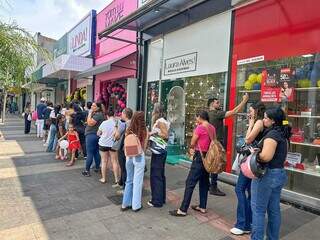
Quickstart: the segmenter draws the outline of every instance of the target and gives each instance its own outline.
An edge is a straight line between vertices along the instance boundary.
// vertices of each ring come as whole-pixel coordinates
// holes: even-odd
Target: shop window
[[[234,136],[245,135],[247,128],[247,112],[250,104],[257,101],[261,101],[265,102],[266,106],[279,105],[285,110],[289,122],[292,126],[292,130],[293,134],[291,138],[290,148],[285,165],[288,171],[289,179],[288,183],[286,187],[291,190],[319,198],[320,192],[320,129],[320,54],[309,54],[305,55],[269,61],[265,61],[254,63],[238,65],[237,74],[237,102],[241,102],[242,96],[246,91],[249,95],[249,101],[246,109],[244,113],[238,115],[234,130]]]
[[[225,102],[225,93],[226,73],[216,73],[218,74],[213,74],[190,77],[182,78],[174,80],[170,80],[162,81],[161,90],[161,101],[167,111],[167,117],[171,124],[169,141],[169,145],[174,147],[173,155],[184,154],[186,151],[189,145],[195,124],[195,115],[198,109],[207,109],[207,102],[209,98],[216,97],[220,99],[221,103]]]

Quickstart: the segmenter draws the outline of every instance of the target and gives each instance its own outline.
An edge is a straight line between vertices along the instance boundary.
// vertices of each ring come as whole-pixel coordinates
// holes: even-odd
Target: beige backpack
[[[133,132],[131,132],[125,137],[124,144],[124,148],[125,156],[128,157],[135,157],[141,155],[143,152],[140,140],[139,139]]]
[[[208,128],[206,127],[209,136],[211,140],[211,142],[209,148],[205,157],[204,158],[201,149],[200,151],[204,167],[208,173],[213,173],[217,174],[222,172],[225,171],[226,165],[225,149],[222,145],[215,137],[211,136],[211,135]],[[199,148],[200,149],[200,145]]]

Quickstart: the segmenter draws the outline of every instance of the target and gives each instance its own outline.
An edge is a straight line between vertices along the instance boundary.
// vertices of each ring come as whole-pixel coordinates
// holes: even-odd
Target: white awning
[[[72,77],[76,75],[76,74],[92,67],[93,65],[93,61],[91,58],[87,58],[79,56],[63,54],[55,59],[54,59],[52,63],[48,64],[46,64],[43,68],[43,78],[51,78],[68,79],[70,73],[71,78]]]

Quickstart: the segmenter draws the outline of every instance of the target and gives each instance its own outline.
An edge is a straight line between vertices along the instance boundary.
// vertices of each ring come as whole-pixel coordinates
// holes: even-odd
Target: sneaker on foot
[[[123,195],[124,194],[124,190],[119,190],[115,192],[119,195]]]
[[[90,173],[91,172],[89,172],[85,170],[86,171],[82,171],[82,175],[86,177],[90,177],[91,176]]]
[[[148,206],[153,207],[155,206],[153,205],[151,200],[150,200],[147,202]]]
[[[112,188],[117,188],[121,187],[117,181],[116,183],[112,185]]]
[[[235,227],[231,229],[230,228],[230,232],[235,235],[241,235],[250,233],[250,231],[246,231],[239,229]]]
[[[222,196],[226,196],[226,194],[218,189],[218,187],[210,187],[210,193],[211,195]]]

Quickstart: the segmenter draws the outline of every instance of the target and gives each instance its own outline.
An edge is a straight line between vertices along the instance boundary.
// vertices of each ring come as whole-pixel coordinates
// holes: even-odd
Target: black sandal
[[[177,211],[179,210],[172,210],[168,212],[170,213],[169,214],[172,216],[179,217],[184,217],[188,215],[186,214],[182,214]]]
[[[205,211],[202,211],[198,205],[192,205],[191,208],[196,211],[201,213],[202,214],[206,214],[207,213],[206,209]]]

